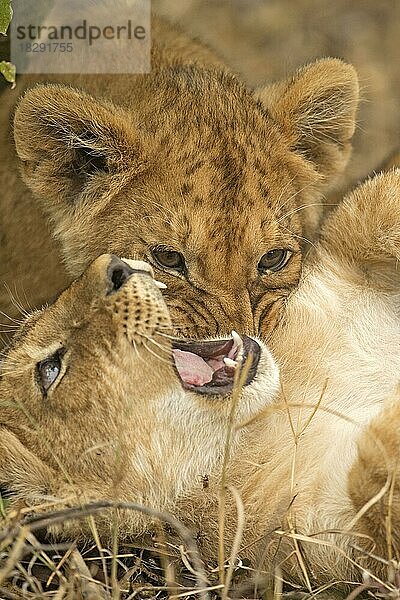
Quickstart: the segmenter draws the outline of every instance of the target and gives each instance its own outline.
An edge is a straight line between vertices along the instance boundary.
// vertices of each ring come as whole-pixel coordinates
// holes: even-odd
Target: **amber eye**
[[[162,247],[156,247],[151,250],[152,255],[155,260],[161,267],[178,271],[183,272],[185,268],[185,260],[183,256],[180,252],[168,248]]]
[[[292,254],[292,252],[288,250],[282,249],[275,249],[268,252],[262,256],[258,264],[258,271],[262,274],[267,274],[271,272],[276,272],[282,269],[286,265]]]
[[[62,357],[65,352],[63,348],[55,352],[54,354],[40,362],[36,366],[36,370],[38,382],[44,396],[55,381],[56,381],[60,374],[62,363]]]

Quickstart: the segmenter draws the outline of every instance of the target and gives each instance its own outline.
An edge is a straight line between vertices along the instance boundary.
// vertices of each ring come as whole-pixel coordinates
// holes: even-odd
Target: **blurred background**
[[[339,57],[355,65],[360,78],[362,99],[358,117],[358,128],[355,138],[354,153],[343,184],[356,180],[376,168],[389,152],[400,145],[400,0],[153,0],[152,5],[155,11],[180,24],[187,32],[200,38],[214,48],[237,73],[252,86],[289,75],[298,67],[318,57]]]

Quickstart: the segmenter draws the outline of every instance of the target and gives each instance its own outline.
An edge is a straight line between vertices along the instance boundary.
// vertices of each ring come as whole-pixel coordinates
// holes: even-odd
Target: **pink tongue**
[[[197,355],[192,353],[174,349],[173,353],[175,360],[175,364],[181,378],[186,383],[192,385],[200,386],[205,384],[211,382],[214,371],[202,358]]]

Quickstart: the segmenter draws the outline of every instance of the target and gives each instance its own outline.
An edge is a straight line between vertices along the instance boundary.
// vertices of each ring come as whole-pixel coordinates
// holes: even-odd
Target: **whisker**
[[[22,369],[10,370],[1,370],[1,374],[4,375],[8,376],[11,375],[23,375],[21,374],[25,373],[25,369],[21,368]]]
[[[169,334],[167,334],[163,332],[158,331],[158,327],[155,333],[157,333],[156,334],[166,338],[174,341],[175,340],[177,339],[176,336],[173,336]]]
[[[159,349],[170,357],[171,355],[171,349],[167,346],[163,346],[163,345],[158,343],[152,338],[145,336],[144,336],[147,340],[157,346]]]
[[[164,358],[160,356],[149,348],[144,341],[142,343],[145,349],[157,359],[166,364],[171,365],[172,363]]]
[[[149,342],[153,344],[163,352],[167,354],[170,359],[170,364],[172,364],[172,361],[171,352],[169,348],[157,343],[154,339],[142,333],[138,334]]]
[[[144,361],[143,357],[140,354],[137,347],[136,343],[134,339],[131,339],[131,342],[134,349],[135,353],[139,360]]]
[[[3,348],[0,352],[0,358],[4,358],[8,354],[10,343],[10,338],[7,334],[7,336],[3,335],[0,334],[0,339],[2,346],[3,344]]]
[[[7,335],[7,337],[5,339],[7,340],[5,344],[1,349],[0,352],[0,357],[4,357],[3,358],[8,355],[11,348],[11,342]]]
[[[279,202],[284,195],[289,186],[291,185],[296,178],[296,175],[294,175],[286,184],[281,191],[281,192],[278,198],[277,199],[277,203],[279,203]],[[281,209],[291,200],[293,196],[291,196],[287,199],[286,199],[284,203],[280,206],[278,207]]]
[[[309,183],[294,192],[279,208],[280,208],[280,210],[289,202],[294,198],[310,187],[315,183],[313,182],[309,182]]]
[[[20,325],[26,320],[24,319],[16,319],[12,317],[11,317],[4,312],[0,310],[0,314],[2,315],[9,320],[19,325]]]
[[[311,203],[298,207],[287,213],[285,215],[278,219],[278,223],[290,216],[307,208],[314,206],[322,206],[324,205],[321,202],[317,203]]]
[[[292,236],[298,239],[302,240],[306,242],[315,248],[316,246],[316,244],[315,244],[310,240],[309,239],[294,233],[294,232],[290,230],[287,226],[282,225],[282,227],[288,231]]]
[[[17,361],[13,361],[7,360],[7,361],[8,362],[4,363],[4,366],[8,365],[6,366],[14,367],[21,366],[19,362]]]
[[[170,220],[171,217],[175,217],[175,215],[173,211],[165,206],[148,197],[145,198],[139,197],[138,200],[143,200],[147,205],[150,204],[159,210],[161,214],[165,219]],[[155,215],[145,215],[145,217],[155,218]]]
[[[160,324],[158,325],[157,326],[157,330],[159,329],[163,329],[168,331],[172,331],[170,330],[172,329],[170,325]]]
[[[19,297],[18,296],[16,288],[16,283],[14,283],[15,290],[14,293],[11,290],[7,283],[4,283],[4,286],[8,293],[10,297],[10,299],[12,303],[23,316],[25,317],[29,316],[29,314],[25,309],[22,304]]]
[[[21,287],[24,298],[26,305],[27,306],[30,313],[31,313],[35,310],[34,309],[30,303],[27,297],[25,288],[23,284],[24,283],[21,283]]]

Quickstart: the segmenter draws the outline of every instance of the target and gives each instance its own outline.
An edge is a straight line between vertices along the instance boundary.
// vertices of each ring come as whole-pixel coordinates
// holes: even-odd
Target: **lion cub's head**
[[[57,237],[61,242],[66,266],[71,276],[77,277],[95,257],[104,252],[150,261],[158,278],[169,285],[165,295],[176,333],[199,338],[223,334],[233,329],[245,334],[268,334],[277,323],[285,298],[298,283],[304,246],[314,234],[320,218],[323,194],[347,163],[354,127],[358,94],[357,79],[354,69],[338,60],[325,59],[298,71],[292,78],[253,93],[228,72],[191,65],[168,66],[144,76],[82,80],[86,91],[62,85],[41,85],[25,93],[15,115],[15,139],[24,179],[51,220]]]
[[[252,365],[247,375],[247,385],[238,406],[238,418],[246,419],[259,411],[272,398],[277,386],[277,370],[269,352],[252,339],[236,335],[224,340],[187,342],[173,339],[168,311],[147,264],[133,261],[125,262],[112,255],[102,255],[50,306],[30,316],[16,337],[2,365],[0,384],[0,484],[13,496],[31,505],[62,501],[74,503],[101,498],[141,502],[156,508],[170,508],[179,496],[199,484],[203,475],[209,473],[222,458],[236,362],[251,355]],[[126,533],[138,532],[139,522],[136,515],[125,527]]]

